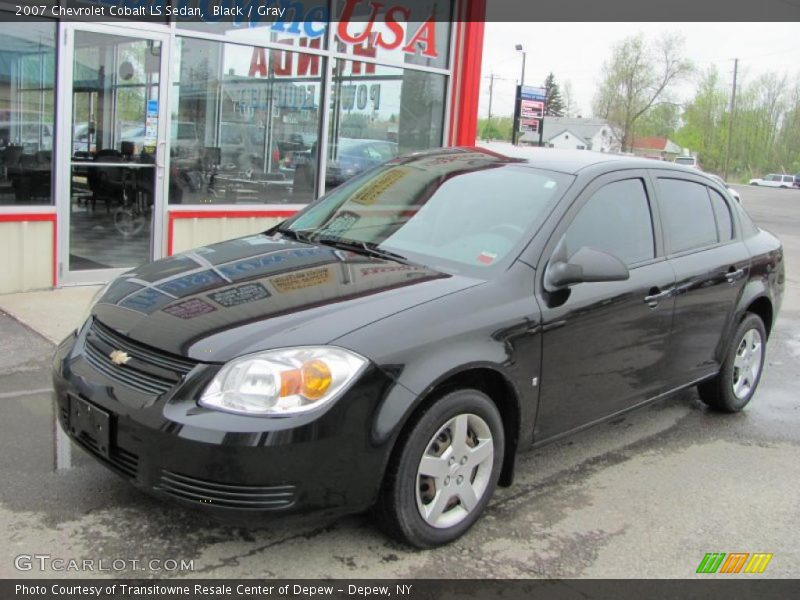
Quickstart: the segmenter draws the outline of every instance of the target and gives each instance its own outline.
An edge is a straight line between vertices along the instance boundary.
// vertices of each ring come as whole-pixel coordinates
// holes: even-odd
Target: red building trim
[[[172,211],[168,212],[167,236],[167,256],[173,256],[174,238],[174,221],[178,219],[225,218],[229,219],[236,218],[287,218],[297,213],[297,210],[276,210],[271,210],[228,211],[221,210],[217,211]]]
[[[52,223],[52,284],[54,288],[57,283],[57,263],[58,249],[57,245],[58,237],[57,216],[55,212],[50,213],[0,213],[0,223],[5,222],[43,222],[48,221]]]
[[[459,20],[456,24],[456,48],[453,59],[453,86],[450,119],[450,130],[449,141],[451,145],[474,146],[477,136],[477,125],[480,94],[481,72],[484,31],[484,22],[486,11],[486,0],[462,0],[459,4]]]

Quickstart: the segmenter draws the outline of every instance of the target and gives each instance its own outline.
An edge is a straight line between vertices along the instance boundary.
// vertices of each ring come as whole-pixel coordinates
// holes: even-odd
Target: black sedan
[[[55,394],[61,425],[75,442],[119,474],[164,498],[249,520],[300,511],[350,512],[373,508],[379,522],[393,535],[421,548],[444,544],[462,535],[483,512],[496,486],[512,484],[516,454],[693,385],[710,408],[731,413],[743,409],[754,395],[764,366],[765,346],[779,310],[785,283],[782,245],[772,234],[757,228],[721,185],[694,169],[646,160],[581,151],[540,150],[521,160],[481,149],[455,148],[397,158],[350,181],[270,231],[179,254],[132,270],[103,289],[84,324],[59,346],[55,359]]]

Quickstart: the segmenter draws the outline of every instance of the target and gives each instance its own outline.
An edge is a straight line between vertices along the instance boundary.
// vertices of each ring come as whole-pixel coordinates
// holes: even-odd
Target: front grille
[[[168,354],[129,339],[108,328],[98,321],[94,320],[86,337],[85,356],[91,366],[109,378],[129,388],[150,395],[161,395],[175,386],[198,362]],[[129,355],[130,361],[119,366],[111,361],[110,353],[115,350],[123,351]]]
[[[287,508],[295,502],[296,487],[292,485],[270,486],[260,486],[238,485],[208,481],[164,470],[157,489],[169,495],[201,505],[246,510],[271,510]]]
[[[98,459],[122,474],[131,478],[135,479],[137,475],[139,459],[137,455],[122,448],[118,447],[112,447],[108,457],[102,453],[96,440],[90,435],[82,431],[78,437],[74,438],[82,447],[90,452]]]

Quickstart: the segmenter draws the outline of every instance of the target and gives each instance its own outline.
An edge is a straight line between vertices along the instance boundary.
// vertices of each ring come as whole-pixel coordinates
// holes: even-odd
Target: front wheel
[[[749,312],[741,322],[735,333],[726,358],[718,375],[713,379],[698,385],[701,400],[713,409],[725,412],[738,412],[748,404],[755,392],[761,377],[765,357],[766,331],[762,320],[755,314]]]
[[[376,512],[380,525],[393,537],[419,548],[429,548],[449,543],[464,534],[477,520],[494,492],[502,467],[504,452],[504,432],[501,417],[495,404],[482,392],[470,388],[449,393],[428,407],[416,418],[407,434],[401,439],[388,469]]]

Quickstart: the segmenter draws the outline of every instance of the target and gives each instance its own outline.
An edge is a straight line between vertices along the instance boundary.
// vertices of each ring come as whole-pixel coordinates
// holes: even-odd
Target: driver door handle
[[[745,273],[745,271],[743,268],[737,270],[729,271],[725,276],[728,283],[732,284],[739,280]]]
[[[666,290],[662,291],[657,287],[654,287],[649,290],[649,295],[644,298],[644,302],[649,306],[654,309],[661,301],[670,297],[674,294],[675,288],[670,288]]]

